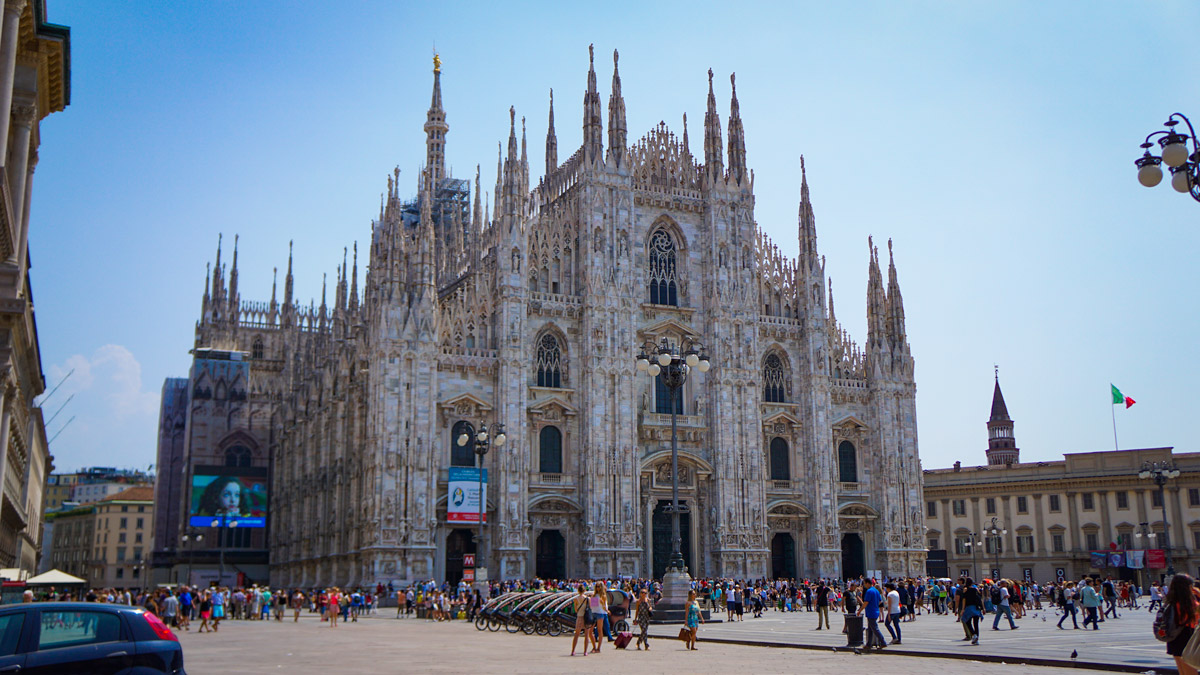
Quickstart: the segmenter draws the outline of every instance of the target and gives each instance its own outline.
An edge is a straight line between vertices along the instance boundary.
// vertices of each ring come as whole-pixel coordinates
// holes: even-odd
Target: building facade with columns
[[[1165,572],[1165,567],[1092,567],[1092,552],[1169,549],[1170,559],[1177,571],[1200,574],[1200,453],[1179,453],[1168,447],[1065,454],[1062,461],[1020,462],[1011,419],[997,379],[988,429],[987,465],[924,470],[925,526],[928,549],[946,554],[949,576],[964,574],[1050,581],[1061,575],[1074,580],[1085,574],[1096,574],[1146,583]],[[1155,482],[1138,477],[1144,463],[1173,461],[1182,474],[1167,482],[1161,496]]]
[[[70,29],[46,22],[46,0],[5,0],[0,28],[0,235],[0,449],[0,567],[21,569],[25,573],[35,572],[40,551],[44,488],[52,466],[41,408],[33,402],[45,390],[29,272],[30,258],[28,247],[33,176],[38,160],[42,119],[65,108],[70,100]]]
[[[670,553],[671,398],[665,384],[635,371],[635,356],[644,342],[701,340],[714,364],[709,373],[692,372],[674,408],[677,414],[683,553],[692,575],[789,577],[919,573],[925,558],[912,360],[891,244],[886,278],[877,246],[869,245],[866,344],[862,348],[839,326],[818,246],[807,179],[800,186],[797,259],[786,258],[755,222],[753,179],[732,75],[728,127],[722,128],[710,70],[702,156],[693,156],[685,122],[679,137],[661,123],[630,143],[615,51],[606,127],[594,63],[588,65],[582,115],[583,143],[560,162],[552,96],[545,142],[545,175],[531,188],[525,121],[510,110],[507,150],[498,157],[495,190],[485,199],[478,168],[473,182],[449,176],[444,159],[448,124],[437,58],[425,132],[427,153],[414,198],[403,198],[398,169],[392,173],[367,249],[369,270],[359,287],[357,252],[337,272],[332,305],[296,301],[290,256],[282,301],[244,302],[237,288],[236,251],[232,270],[218,263],[208,276],[195,347],[241,350],[250,356],[249,406],[263,406],[256,438],[271,455],[272,496],[268,530],[272,584],[303,585],[462,577],[463,553],[476,553],[475,526],[447,521],[448,470],[477,465],[472,451],[453,442],[461,432],[503,423],[509,440],[482,460],[489,474],[485,550],[477,555],[495,578],[661,575]]]

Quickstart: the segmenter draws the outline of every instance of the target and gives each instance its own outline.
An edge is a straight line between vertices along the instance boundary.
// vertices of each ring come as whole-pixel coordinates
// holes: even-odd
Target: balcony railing
[[[839,482],[839,491],[843,493],[858,493],[863,491],[862,484],[858,482]]]
[[[790,492],[793,488],[793,482],[789,480],[771,480],[770,485],[770,489],[773,491],[786,491]]]
[[[563,483],[563,474],[559,473],[539,473],[537,476],[537,483],[544,484],[557,485]]]

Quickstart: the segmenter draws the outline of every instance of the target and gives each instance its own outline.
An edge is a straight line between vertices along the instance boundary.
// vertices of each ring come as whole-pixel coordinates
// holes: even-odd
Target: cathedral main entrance
[[[776,533],[772,539],[771,547],[772,555],[772,576],[776,579],[796,579],[795,541],[791,533]]]
[[[560,530],[544,530],[538,535],[536,543],[536,558],[535,573],[538,578],[545,579],[566,579],[566,569],[565,540]]]
[[[666,499],[660,499],[653,513],[652,528],[652,561],[654,578],[661,579],[664,575],[672,553],[672,514],[668,511],[671,501]],[[690,512],[684,511],[680,515],[681,551],[688,570],[692,573],[696,571],[692,564]]]
[[[446,542],[445,579],[451,583],[456,584],[462,579],[464,567],[463,562],[463,553],[476,553],[476,545],[472,531],[467,529],[454,529],[448,534]],[[477,565],[483,562],[477,561]]]
[[[848,533],[843,535],[841,547],[842,551],[842,578],[847,579],[856,579],[866,574],[865,562],[864,543],[859,533]]]

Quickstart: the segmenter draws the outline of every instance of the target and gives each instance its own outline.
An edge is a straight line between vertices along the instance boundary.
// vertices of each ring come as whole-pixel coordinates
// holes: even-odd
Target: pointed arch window
[[[539,437],[539,447],[540,453],[539,472],[544,473],[562,473],[563,464],[562,449],[562,433],[556,426],[546,426],[541,429]]]
[[[671,389],[665,384],[664,375],[660,373],[654,380],[655,384],[655,411],[659,414],[671,414]],[[680,393],[675,399],[675,413],[683,415],[682,397]]]
[[[858,482],[857,466],[857,452],[854,444],[849,441],[842,441],[839,445],[838,450],[839,472],[841,482],[848,483],[854,483]]]
[[[450,465],[456,467],[475,467],[474,443],[475,433],[472,425],[465,421],[459,421],[452,428],[450,439],[451,450]],[[467,434],[469,441],[465,446],[459,446],[457,442],[458,437],[463,434]]]
[[[562,382],[563,363],[559,341],[554,335],[546,334],[539,341],[536,356],[535,367],[537,375],[537,386],[542,387],[561,388]]]
[[[250,450],[244,446],[236,445],[228,448],[225,452],[224,465],[230,467],[247,467],[251,466],[252,460],[252,454]]]
[[[769,354],[764,363],[763,379],[764,385],[764,392],[763,397],[765,402],[774,402],[779,403],[786,402],[788,391],[787,374],[782,361],[778,354]]]
[[[791,480],[790,474],[789,446],[786,440],[780,437],[777,437],[771,440],[770,449],[770,466],[771,480],[779,480],[784,481]]]
[[[651,236],[649,250],[649,303],[654,304],[678,306],[678,286],[675,243],[665,229],[659,229]]]
[[[257,360],[264,358],[265,349],[263,341],[261,337],[256,337],[252,346],[252,358]]]

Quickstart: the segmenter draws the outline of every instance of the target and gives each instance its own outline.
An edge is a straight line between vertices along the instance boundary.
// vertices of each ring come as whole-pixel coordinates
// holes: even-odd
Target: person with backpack
[[[1074,582],[1067,582],[1057,590],[1057,601],[1063,613],[1057,626],[1062,630],[1062,625],[1065,620],[1069,616],[1072,620],[1075,629],[1079,629],[1075,599]]]
[[[958,604],[957,609],[965,632],[973,645],[978,645],[980,622],[984,604],[983,595],[970,577],[966,577],[963,581],[964,588],[957,593]]]
[[[1172,579],[1170,585],[1154,623],[1155,634],[1157,638],[1167,643],[1167,653],[1173,657],[1180,675],[1197,675],[1197,670],[1182,660],[1182,655],[1200,620],[1200,592],[1195,588],[1194,579],[1186,574],[1176,574]]]
[[[1015,630],[1019,628],[1014,622],[1011,607],[1011,601],[1012,597],[1009,588],[1009,582],[1006,580],[1001,580],[993,589],[993,603],[996,609],[992,630],[999,630],[998,624],[1002,616],[1006,616],[1010,625],[1010,630]]]

